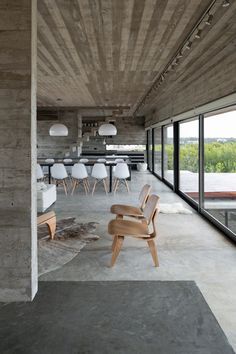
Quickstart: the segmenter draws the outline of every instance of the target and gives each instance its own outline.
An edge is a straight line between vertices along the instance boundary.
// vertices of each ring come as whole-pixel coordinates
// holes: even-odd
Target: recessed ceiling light
[[[188,41],[186,45],[186,49],[189,49],[187,50],[191,49],[192,43],[192,41]]]
[[[209,14],[207,20],[205,22],[206,25],[210,26],[212,24],[213,16],[212,14]]]
[[[224,0],[222,4],[222,7],[228,7],[230,4],[229,0]]]
[[[201,34],[202,30],[198,29],[197,33],[195,34],[195,38],[200,39],[201,38]]]

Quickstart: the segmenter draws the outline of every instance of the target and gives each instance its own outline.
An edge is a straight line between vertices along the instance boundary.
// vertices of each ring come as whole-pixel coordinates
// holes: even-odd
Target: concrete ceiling
[[[56,106],[81,107],[91,107],[122,106],[134,107],[137,102],[146,92],[189,33],[202,13],[206,9],[210,2],[209,0],[39,0],[38,5],[38,106],[45,107]]]

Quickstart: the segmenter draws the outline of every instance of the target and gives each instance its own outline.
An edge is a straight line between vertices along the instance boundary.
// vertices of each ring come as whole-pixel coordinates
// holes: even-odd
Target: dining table
[[[52,167],[54,163],[63,163],[65,167],[69,166],[73,166],[76,163],[80,163],[79,159],[75,159],[74,158],[72,162],[64,162],[63,159],[53,159],[56,161],[53,163],[49,162],[45,162],[45,159],[38,159],[37,161],[40,165],[41,167],[45,167],[45,165],[48,169],[48,183],[51,184],[52,177],[51,176],[51,167]],[[104,161],[105,166],[109,167],[109,192],[111,193],[113,189],[113,167],[117,165],[117,164],[114,160],[110,160],[105,162]],[[136,165],[128,160],[124,161],[127,163],[129,169],[130,175],[129,179],[127,180],[131,180],[131,175],[132,165]],[[89,160],[88,162],[82,163],[86,166],[92,166],[99,161],[95,160]]]

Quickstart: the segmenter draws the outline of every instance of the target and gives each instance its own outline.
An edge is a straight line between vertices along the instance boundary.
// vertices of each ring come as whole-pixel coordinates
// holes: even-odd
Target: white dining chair
[[[96,162],[101,163],[106,163],[106,159],[102,158],[100,158],[96,160],[98,161]]]
[[[79,161],[79,163],[84,163],[84,164],[89,162],[90,161],[86,158],[81,158]],[[86,166],[86,167],[88,174],[91,174],[91,168],[92,170],[91,166]],[[88,179],[88,183],[89,185],[89,181]]]
[[[116,192],[120,183],[120,182],[125,184],[126,187],[128,192],[129,192],[129,186],[127,180],[130,176],[129,168],[128,167],[127,163],[121,162],[122,163],[118,163],[116,166],[114,173],[115,180],[114,181],[114,193]]]
[[[44,178],[44,174],[41,166],[39,166],[41,165],[37,163],[36,176],[38,181],[39,180],[43,180]]]
[[[86,194],[89,192],[88,174],[86,168],[84,164],[80,163],[76,163],[72,168],[72,186],[73,184],[71,195],[73,195],[75,188],[79,186],[80,182],[82,183]]]
[[[57,185],[62,184],[64,188],[65,193],[67,196],[67,181],[68,175],[65,167],[64,164],[60,163],[56,163],[52,166],[51,171],[51,175],[56,184]]]
[[[114,160],[114,163],[118,164],[116,163],[120,163],[124,162],[124,159],[118,158]],[[113,174],[115,172],[116,166],[113,166]]]
[[[103,182],[104,188],[107,195],[107,178],[108,176],[106,168],[104,164],[102,163],[95,163],[93,166],[91,176],[95,179],[94,184],[92,191],[92,194],[93,196],[97,183],[102,182]]]

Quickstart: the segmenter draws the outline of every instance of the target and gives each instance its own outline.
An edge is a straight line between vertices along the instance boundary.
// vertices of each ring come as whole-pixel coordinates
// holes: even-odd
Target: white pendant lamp
[[[114,125],[109,123],[105,123],[100,126],[98,130],[98,134],[101,136],[113,136],[117,134],[117,129]]]
[[[50,127],[49,134],[51,136],[68,136],[68,128],[63,124],[58,123],[54,124]]]

